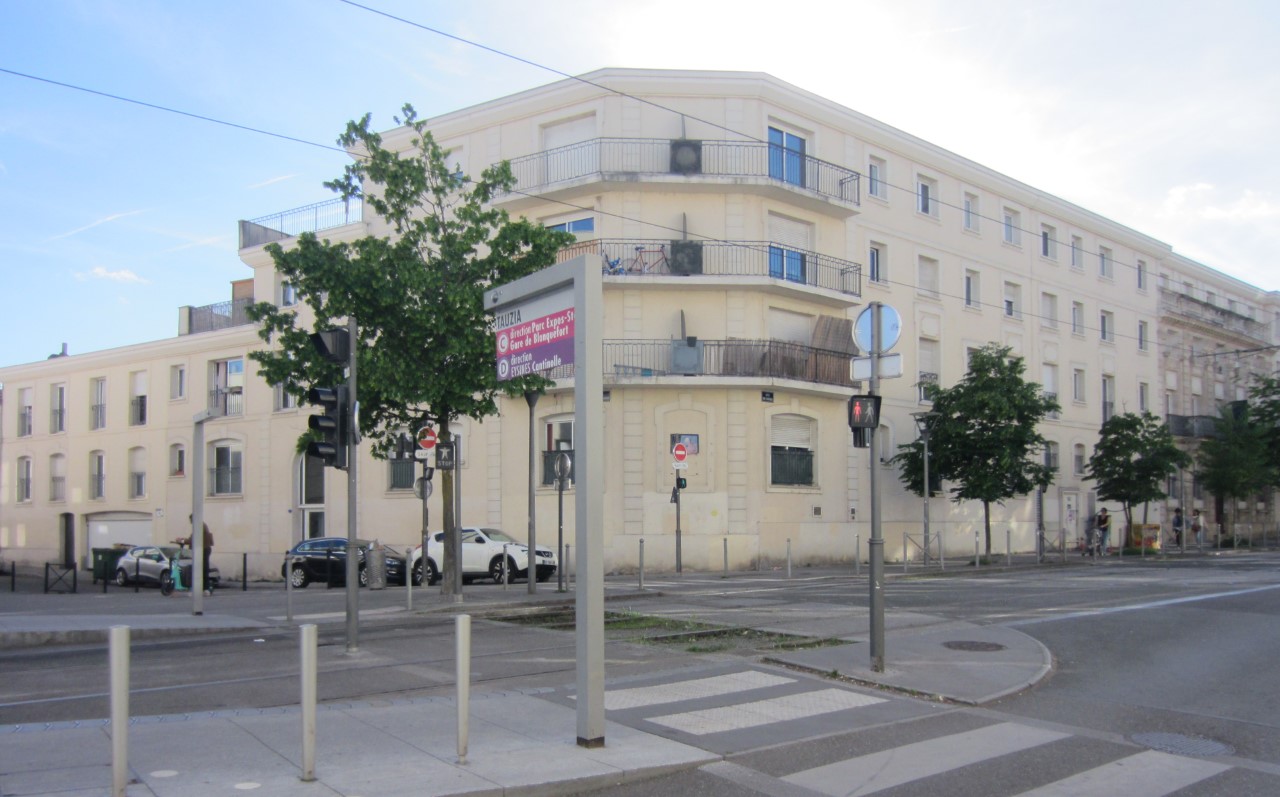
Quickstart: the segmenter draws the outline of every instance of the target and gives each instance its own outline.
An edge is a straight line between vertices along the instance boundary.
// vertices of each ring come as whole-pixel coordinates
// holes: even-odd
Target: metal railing
[[[208,408],[217,415],[224,416],[237,416],[243,414],[243,392],[238,388],[233,389],[217,388],[209,392],[209,403]]]
[[[100,429],[105,427],[106,423],[106,407],[105,403],[90,404],[90,429]]]
[[[363,221],[363,201],[359,198],[344,199],[336,198],[246,221],[241,219],[239,226],[240,248],[242,249],[294,237],[304,232],[315,232]]]
[[[1046,391],[1042,393],[1043,398],[1056,401],[1059,395],[1055,392]],[[1052,410],[1047,415],[1047,419],[1056,420],[1060,418],[1061,414],[1060,410]]]
[[[197,307],[188,307],[188,334],[195,334],[254,323],[248,318],[247,309],[255,301],[251,298],[243,298]]]
[[[1166,423],[1172,435],[1176,437],[1188,437],[1209,438],[1217,436],[1216,417],[1212,416],[1190,416],[1170,414],[1166,416]]]
[[[59,476],[52,476],[50,479],[50,501],[64,501],[66,496],[65,487],[66,478]]]
[[[652,239],[596,239],[573,244],[559,251],[557,261],[562,262],[584,254],[600,255],[606,273],[629,277],[661,276],[768,277],[856,296],[860,296],[862,268],[860,264],[806,250],[800,250],[767,241],[683,241]],[[788,268],[781,263],[784,253],[798,255],[799,269]],[[648,254],[661,249],[661,258]]]
[[[33,430],[33,408],[30,406],[25,406],[20,408],[18,415],[17,432],[17,436],[22,437],[31,435]]]
[[[919,371],[918,376],[917,388],[918,394],[918,403],[933,403],[929,395],[930,391],[937,387],[939,378],[938,373]]]
[[[50,415],[50,434],[60,433],[65,431],[65,409],[60,407],[51,408]]]
[[[632,180],[641,175],[672,175],[692,179],[705,176],[760,177],[848,204],[859,205],[859,173],[818,159],[763,142],[703,141],[658,139],[597,138],[513,159],[510,163],[518,192],[546,190],[558,184],[595,176],[605,180]]]

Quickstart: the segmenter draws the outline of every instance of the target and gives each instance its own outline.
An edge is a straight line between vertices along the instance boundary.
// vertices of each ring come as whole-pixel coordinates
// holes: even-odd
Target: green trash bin
[[[113,578],[119,560],[129,548],[123,547],[115,547],[111,548],[92,548],[92,561],[93,583],[98,583],[99,579],[108,580]]]

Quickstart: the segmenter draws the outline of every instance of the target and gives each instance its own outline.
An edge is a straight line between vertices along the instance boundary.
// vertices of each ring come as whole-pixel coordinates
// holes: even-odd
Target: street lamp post
[[[923,481],[922,485],[923,503],[923,517],[924,529],[923,533],[924,565],[928,567],[931,548],[930,529],[930,506],[929,467],[929,438],[933,425],[939,416],[933,412],[918,412],[912,414],[918,429],[923,446]]]

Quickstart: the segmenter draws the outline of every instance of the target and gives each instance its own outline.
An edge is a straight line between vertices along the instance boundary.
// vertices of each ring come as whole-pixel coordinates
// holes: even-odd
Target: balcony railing
[[[241,220],[239,224],[240,248],[242,249],[294,237],[304,232],[315,232],[363,221],[363,201],[359,198],[345,199],[337,198],[289,210],[247,221]]]
[[[65,409],[61,407],[53,407],[50,412],[50,434],[60,433],[65,431]]]
[[[239,388],[217,388],[209,392],[209,410],[218,416],[238,416],[243,414],[243,391]]]
[[[106,405],[103,403],[98,403],[90,406],[90,429],[94,430],[104,428],[106,424]]]
[[[18,415],[17,436],[22,437],[31,435],[33,430],[33,408],[29,406],[25,406],[20,409]]]
[[[1187,294],[1173,291],[1166,288],[1162,290],[1159,308],[1162,313],[1197,321],[1260,341],[1269,342],[1270,329],[1267,323],[1254,320],[1239,314],[1199,300]]]
[[[1174,415],[1166,415],[1166,422],[1171,434],[1176,437],[1212,438],[1217,436],[1217,418],[1213,416],[1196,416]]]
[[[800,250],[765,241],[712,242],[646,239],[599,239],[575,243],[561,250],[557,257],[560,262],[585,254],[598,255],[607,274],[630,278],[658,276],[767,277],[856,296],[860,296],[861,274],[860,264],[806,250]]]
[[[640,176],[670,175],[684,178],[711,177],[759,177],[851,205],[859,204],[859,173],[806,155],[762,142],[613,138],[597,138],[514,159],[510,163],[518,192],[534,192],[594,176],[607,180],[633,180]]]
[[[1045,391],[1041,394],[1045,399],[1057,401],[1058,397],[1056,392]],[[1047,418],[1053,420],[1060,419],[1061,415],[1060,410],[1052,410],[1047,414]]]
[[[66,497],[65,485],[66,479],[61,476],[52,476],[50,479],[50,501],[63,501]]]
[[[919,371],[918,374],[917,388],[918,392],[918,403],[933,403],[929,393],[938,386],[939,374],[933,372]]]
[[[183,308],[188,312],[187,334],[196,334],[245,325],[253,323],[248,317],[247,308],[255,301],[251,298],[241,298],[199,307],[191,307]]]

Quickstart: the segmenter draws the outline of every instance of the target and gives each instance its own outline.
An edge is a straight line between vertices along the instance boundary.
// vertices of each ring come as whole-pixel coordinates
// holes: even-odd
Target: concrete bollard
[[[861,558],[860,549],[860,534],[855,534],[855,577],[860,577],[860,562]]]
[[[458,763],[465,765],[467,761],[469,738],[470,653],[471,649],[471,619],[469,615],[459,615],[456,619],[456,672],[457,694],[457,749]]]
[[[638,585],[638,589],[642,591],[644,590],[644,538],[639,538],[639,554]]]
[[[128,749],[130,657],[130,628],[126,626],[112,626],[109,631],[110,718],[112,750],[112,797],[125,797],[129,778]]]
[[[301,781],[310,782],[315,781],[316,721],[317,699],[317,627],[314,623],[300,626],[300,695],[302,730]]]
[[[792,566],[791,543],[791,539],[787,538],[786,557],[786,578],[789,579],[792,577]]]

